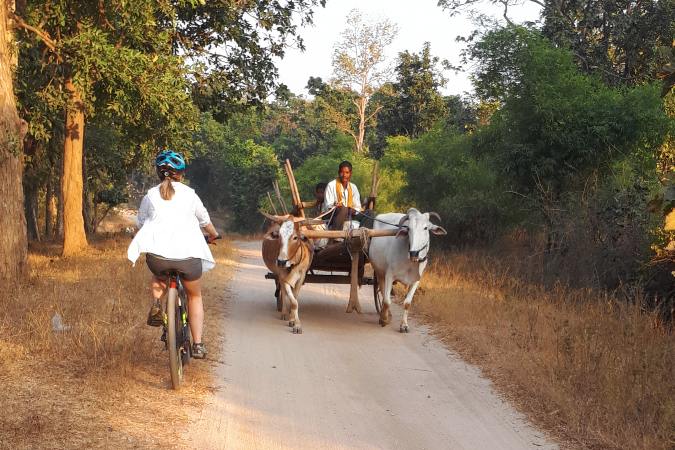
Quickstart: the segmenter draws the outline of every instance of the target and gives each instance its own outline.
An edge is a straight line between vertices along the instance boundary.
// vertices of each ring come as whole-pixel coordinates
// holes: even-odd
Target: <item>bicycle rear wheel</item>
[[[182,342],[182,330],[180,312],[178,305],[178,293],[177,288],[173,287],[169,289],[167,301],[167,345],[169,353],[170,372],[172,385],[173,389],[179,389],[183,376],[183,361],[181,352]]]

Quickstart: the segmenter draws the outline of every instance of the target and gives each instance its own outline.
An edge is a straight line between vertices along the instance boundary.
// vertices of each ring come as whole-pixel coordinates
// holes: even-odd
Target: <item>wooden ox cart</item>
[[[376,230],[365,228],[350,229],[345,231],[337,230],[320,230],[303,227],[302,231],[304,235],[311,239],[330,239],[329,243],[315,253],[311,266],[305,278],[305,283],[351,284],[349,303],[346,312],[356,311],[361,313],[358,290],[361,285],[373,285],[373,297],[376,310],[380,313],[382,305],[382,298],[378,288],[378,281],[376,277],[365,275],[368,262],[367,252],[369,239],[383,236],[392,236],[396,234],[396,230]],[[286,160],[284,166],[289,183],[294,208],[300,217],[305,217],[304,208],[306,204],[302,202],[289,159]],[[373,171],[371,192],[367,201],[368,209],[373,210],[377,193],[377,164]],[[282,310],[282,302],[279,293],[279,284],[274,274],[269,271],[264,278],[275,280],[276,286],[275,293],[278,311]],[[275,193],[283,211],[287,212],[277,184],[274,185]]]

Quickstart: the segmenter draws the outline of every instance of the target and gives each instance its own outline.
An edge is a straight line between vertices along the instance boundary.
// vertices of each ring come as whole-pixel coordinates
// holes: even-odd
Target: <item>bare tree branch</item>
[[[58,53],[57,48],[56,42],[51,38],[47,32],[38,28],[32,26],[27,23],[19,16],[15,14],[12,14],[12,17],[18,26],[37,35],[52,52]]]

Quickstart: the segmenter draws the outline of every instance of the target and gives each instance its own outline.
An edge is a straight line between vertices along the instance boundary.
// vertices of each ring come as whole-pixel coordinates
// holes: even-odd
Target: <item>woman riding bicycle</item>
[[[192,357],[200,359],[204,358],[207,352],[202,340],[203,320],[204,316],[200,280],[202,274],[214,267],[215,262],[201,229],[207,232],[209,244],[219,237],[202,202],[193,189],[181,183],[186,166],[183,155],[169,150],[157,154],[155,165],[161,184],[150,189],[143,199],[138,212],[138,225],[140,229],[128,248],[128,258],[135,263],[141,253],[146,253],[146,263],[153,274],[152,285],[153,303],[148,316],[148,325],[159,326],[163,324],[163,316],[160,300],[167,287],[163,274],[169,271],[178,271],[188,296],[188,317],[193,340]]]

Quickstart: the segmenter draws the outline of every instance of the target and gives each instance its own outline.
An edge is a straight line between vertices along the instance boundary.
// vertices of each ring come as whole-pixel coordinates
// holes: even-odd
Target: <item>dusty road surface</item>
[[[546,449],[557,448],[491,391],[489,382],[481,378],[478,371],[451,354],[413,321],[411,333],[403,335],[398,332],[399,308],[394,309],[394,325],[381,329],[372,301],[372,290],[364,287],[360,293],[364,314],[345,314],[348,286],[305,284],[300,296],[300,314],[304,334],[295,336],[276,311],[273,294],[273,281],[263,279],[266,270],[260,258],[260,242],[237,243],[241,255],[231,287],[231,302],[225,326],[226,342],[222,363],[217,370],[218,387],[201,415],[191,425],[187,440],[199,449],[496,449]]]

